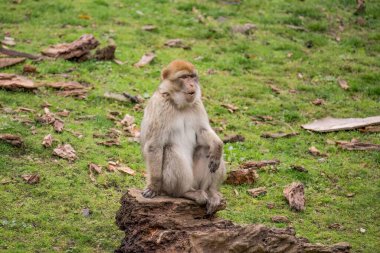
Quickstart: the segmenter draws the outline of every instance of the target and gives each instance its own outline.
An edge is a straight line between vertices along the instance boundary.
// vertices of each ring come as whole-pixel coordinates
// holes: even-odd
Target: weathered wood
[[[147,199],[141,196],[141,191],[132,188],[121,198],[121,206],[116,216],[116,222],[120,229],[125,232],[125,237],[120,246],[115,252],[119,253],[136,252],[258,252],[297,253],[301,252],[326,253],[332,252],[337,253],[349,252],[350,246],[346,243],[340,243],[330,246],[308,243],[307,239],[296,237],[293,228],[282,229],[270,228],[260,224],[241,226],[235,224],[230,221],[214,217],[206,217],[206,209],[189,200],[162,196],[151,199]]]

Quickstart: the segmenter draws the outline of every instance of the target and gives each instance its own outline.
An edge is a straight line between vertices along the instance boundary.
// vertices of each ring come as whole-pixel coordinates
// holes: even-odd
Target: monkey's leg
[[[185,192],[182,197],[195,201],[197,204],[202,205],[206,204],[208,202],[208,198],[206,192],[203,190],[190,190],[192,191]]]

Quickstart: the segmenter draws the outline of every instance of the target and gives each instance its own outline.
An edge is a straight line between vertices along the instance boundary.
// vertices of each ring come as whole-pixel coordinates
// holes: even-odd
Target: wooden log
[[[306,252],[341,253],[350,251],[350,245],[346,243],[340,243],[329,246],[309,243],[305,238],[296,237],[293,228],[280,229],[267,227],[260,224],[256,224],[245,226],[236,225],[230,221],[215,217],[206,217],[206,209],[189,200],[162,196],[151,199],[147,199],[141,196],[141,190],[131,189],[121,198],[121,206],[116,216],[116,222],[119,228],[125,232],[125,236],[119,248],[114,251],[118,253],[137,252],[262,252],[293,253]]]

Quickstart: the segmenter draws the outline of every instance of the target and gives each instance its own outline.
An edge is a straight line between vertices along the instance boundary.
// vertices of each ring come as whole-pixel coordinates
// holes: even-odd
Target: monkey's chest
[[[171,125],[171,133],[169,140],[170,144],[177,146],[179,148],[183,149],[184,151],[188,150],[191,155],[196,144],[196,128],[194,123],[191,119],[191,118],[186,117],[182,117],[174,120]]]

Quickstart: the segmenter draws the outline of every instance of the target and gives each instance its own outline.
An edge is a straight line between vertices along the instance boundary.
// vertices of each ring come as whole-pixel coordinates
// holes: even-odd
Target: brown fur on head
[[[183,74],[185,72],[190,74],[191,73],[196,73],[196,71],[194,65],[189,62],[182,60],[174,60],[162,71],[161,76],[162,80],[168,79],[171,80],[175,79],[179,74]]]

